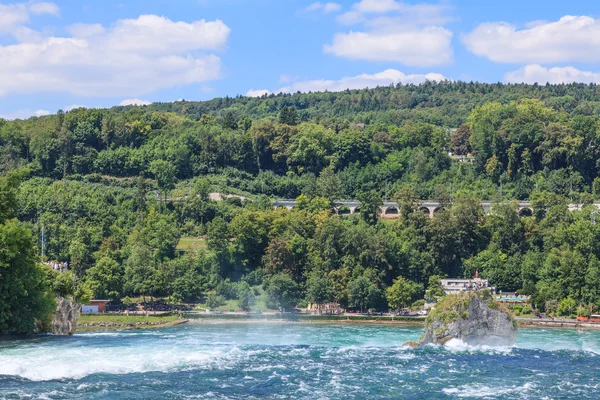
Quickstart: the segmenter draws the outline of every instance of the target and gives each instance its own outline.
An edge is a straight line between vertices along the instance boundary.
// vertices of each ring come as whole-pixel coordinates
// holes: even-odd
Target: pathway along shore
[[[204,321],[227,322],[284,322],[307,323],[354,324],[387,324],[410,325],[423,325],[426,317],[388,316],[380,316],[309,314],[284,314],[278,313],[266,314],[250,314],[238,313],[216,314],[201,312],[191,312],[185,314],[185,318],[189,319],[191,323]],[[568,319],[550,319],[530,318],[516,317],[517,321],[520,327],[537,327],[570,328],[600,329],[600,323],[584,322]]]
[[[154,317],[155,321],[106,321],[113,314],[105,314],[97,320],[92,317],[88,320],[78,324],[77,333],[97,331],[163,328],[186,323],[196,324],[209,323],[289,323],[312,324],[362,324],[367,325],[371,324],[396,325],[423,325],[426,317],[347,315],[291,314],[272,313],[256,314],[234,313],[217,314],[201,312],[190,312],[184,314],[184,320],[176,320],[173,316],[166,318]],[[517,317],[519,327],[536,328],[600,329],[600,323],[584,322],[574,320],[529,318]],[[169,314],[162,314],[163,317]]]

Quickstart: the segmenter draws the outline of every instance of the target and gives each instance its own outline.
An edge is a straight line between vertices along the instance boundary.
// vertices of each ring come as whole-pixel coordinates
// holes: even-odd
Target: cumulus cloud
[[[452,33],[444,28],[436,27],[428,27],[419,30],[379,34],[362,32],[352,32],[345,34],[336,34],[331,45],[324,45],[324,52],[338,56],[353,59],[383,62],[388,61],[398,62],[409,66],[431,66],[448,64],[452,59],[453,54],[450,44]]]
[[[0,33],[3,34],[11,33],[13,34],[25,24],[29,22],[31,15],[41,15],[46,14],[59,15],[59,9],[56,4],[47,2],[30,2],[26,3],[4,4],[0,3]]]
[[[152,104],[152,102],[144,100],[138,99],[125,99],[118,104],[121,106],[141,106],[148,105]]]
[[[261,89],[257,90],[251,89],[246,94],[247,97],[261,97],[264,95],[268,95],[272,93],[268,90],[264,89],[260,90]]]
[[[519,29],[515,26],[505,22],[479,24],[471,33],[462,36],[462,40],[471,52],[496,62],[515,63],[591,62],[600,62],[600,20],[585,16],[564,16],[557,21],[551,22],[535,21],[527,25],[526,29]]]
[[[277,93],[314,92],[330,91],[335,92],[350,89],[374,88],[378,86],[387,86],[400,83],[405,84],[418,84],[427,81],[440,81],[449,80],[443,75],[438,73],[418,74],[406,74],[400,71],[393,69],[388,69],[379,73],[371,74],[363,74],[351,77],[345,77],[338,80],[328,80],[324,79],[314,80],[299,81],[287,86],[281,88],[276,91]],[[246,95],[253,97],[260,96],[265,93],[269,94],[269,90],[258,91],[252,90]]]
[[[8,120],[21,119],[26,119],[34,116],[38,117],[48,115],[51,113],[46,110],[40,109],[38,110],[23,109],[15,111],[9,113],[0,115],[0,118]]]
[[[350,10],[337,18],[338,22],[344,25],[362,24],[363,28],[359,30],[335,34],[331,43],[323,46],[324,53],[351,59],[379,62],[396,62],[412,66],[426,66],[445,65],[451,62],[453,58],[453,52],[451,46],[452,32],[442,26],[451,19],[447,14],[449,9],[446,5],[426,4],[416,4],[410,5],[393,0],[363,0],[354,4]]]
[[[510,72],[506,74],[504,80],[508,83],[526,83],[531,84],[536,83],[541,84],[552,83],[550,84],[573,83],[600,83],[600,73],[587,71],[583,71],[573,67],[560,67],[548,68],[535,64],[530,64],[516,71]]]
[[[201,20],[189,23],[174,21],[157,15],[143,15],[135,19],[118,20],[111,26],[106,28],[98,24],[77,24],[67,27],[71,37],[39,37],[35,40],[20,39],[20,43],[0,47],[0,94],[38,92],[66,92],[80,96],[135,96],[161,89],[213,80],[220,77],[220,58],[209,51],[224,49],[231,29],[220,20],[210,21]]]
[[[336,12],[339,12],[341,9],[341,5],[337,3],[331,2],[324,3],[316,2],[311,4],[304,9],[304,12],[310,13],[315,12],[321,12],[325,14]]]

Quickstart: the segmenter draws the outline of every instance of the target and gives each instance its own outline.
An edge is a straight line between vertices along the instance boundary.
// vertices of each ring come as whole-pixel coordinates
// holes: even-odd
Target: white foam
[[[116,374],[137,373],[181,369],[217,366],[226,367],[228,363],[234,363],[242,354],[235,348],[190,348],[186,346],[165,346],[156,348],[117,346],[95,347],[88,348],[83,346],[51,348],[40,346],[39,348],[29,347],[16,352],[6,352],[0,353],[0,375],[9,375],[22,377],[34,381],[40,381],[64,379],[79,379],[89,375],[99,373]]]
[[[445,394],[458,396],[459,397],[472,397],[476,398],[495,397],[500,397],[511,394],[520,393],[524,393],[533,389],[535,384],[530,383],[526,383],[522,386],[500,387],[491,387],[483,385],[464,385],[457,387],[441,389]]]
[[[459,339],[453,338],[444,344],[444,348],[450,351],[455,352],[474,352],[497,353],[509,353],[512,351],[512,347],[506,346],[499,346],[477,345],[470,345],[463,341]]]

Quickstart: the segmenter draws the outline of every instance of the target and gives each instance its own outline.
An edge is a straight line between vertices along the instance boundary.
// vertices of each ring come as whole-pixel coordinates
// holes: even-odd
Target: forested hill
[[[590,204],[600,198],[600,95],[596,85],[560,85],[538,86],[445,82],[341,92],[216,99],[206,102],[179,102],[107,109],[78,109],[43,117],[0,122],[0,186],[0,213],[8,215],[0,228],[0,245],[5,246],[14,225],[28,238],[21,245],[38,244],[26,262],[32,264],[38,256],[48,261],[67,262],[82,288],[118,303],[123,297],[158,296],[175,301],[209,302],[214,307],[228,300],[247,310],[254,303],[273,308],[333,301],[352,308],[399,308],[421,298],[428,285],[435,294],[440,276],[469,277],[477,270],[501,290],[530,294],[537,307],[561,314],[574,313],[578,306],[592,313],[600,304],[600,226],[594,206],[568,213],[566,203]],[[18,251],[0,252],[0,268],[11,268],[12,274],[0,273],[0,287],[14,287],[6,276],[19,276]],[[343,218],[331,212],[336,198],[357,198],[362,202],[360,212]],[[385,198],[399,201],[401,218],[383,221],[377,218],[378,206]],[[419,199],[438,200],[444,207],[429,220],[416,208]],[[510,199],[532,200],[535,215],[521,219]],[[253,201],[211,201],[209,192],[243,194]],[[293,211],[271,208],[272,198],[299,198]],[[16,310],[0,311],[0,333],[16,331],[5,323]],[[483,215],[480,199],[495,201],[492,213]],[[50,288],[54,285],[35,281],[37,287]]]
[[[321,121],[338,118],[357,123],[389,123],[400,124],[408,119],[454,128],[466,122],[470,112],[477,106],[493,101],[507,103],[525,98],[539,99],[552,108],[569,113],[589,115],[598,113],[600,105],[600,90],[596,84],[543,85],[467,83],[446,81],[437,83],[429,82],[419,85],[401,85],[359,90],[348,90],[341,92],[326,92],[267,95],[260,98],[252,98],[243,96],[219,98],[203,102],[181,101],[166,103],[155,103],[147,107],[152,111],[173,112],[197,120],[204,114],[223,116],[230,110],[238,116],[247,115],[254,119],[259,118],[276,117],[282,108],[291,106],[296,107],[299,121]],[[125,110],[130,107],[119,107],[114,109]]]
[[[117,107],[108,110],[78,109],[66,113],[20,121],[0,121],[0,172],[26,166],[37,176],[58,179],[69,176],[76,180],[91,174],[121,178],[143,176],[156,179],[162,160],[170,165],[161,173],[166,179],[184,181],[203,175],[226,190],[293,198],[304,192],[313,195],[316,178],[328,166],[341,181],[342,197],[355,197],[361,191],[373,189],[384,195],[396,193],[401,186],[414,184],[421,198],[432,198],[440,185],[491,200],[502,190],[504,198],[527,199],[535,192],[549,191],[572,197],[578,193],[594,193],[594,179],[599,175],[598,118],[600,111],[600,95],[597,85],[515,85],[443,82],[329,93],[315,93],[271,96],[260,98],[224,98],[203,102],[159,103],[144,107]],[[474,154],[474,166],[453,163],[448,151],[455,155]]]

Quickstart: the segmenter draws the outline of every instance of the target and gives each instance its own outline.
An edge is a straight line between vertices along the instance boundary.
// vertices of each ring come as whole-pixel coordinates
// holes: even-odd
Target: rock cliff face
[[[77,321],[80,315],[80,311],[81,305],[74,300],[61,297],[56,297],[57,307],[52,323],[52,333],[56,335],[73,335],[77,326]]]
[[[453,338],[459,339],[471,345],[512,346],[516,342],[517,324],[510,310],[494,300],[488,291],[483,291],[448,295],[431,311],[425,323],[425,330],[421,340],[421,344],[434,343],[442,345]]]

